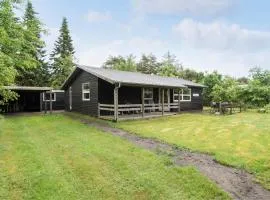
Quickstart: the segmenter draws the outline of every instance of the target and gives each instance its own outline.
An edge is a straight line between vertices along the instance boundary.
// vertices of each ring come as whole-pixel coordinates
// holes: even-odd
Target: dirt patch
[[[254,182],[254,177],[250,174],[243,170],[237,169],[231,167],[225,166],[216,162],[213,157],[205,154],[190,152],[186,150],[182,150],[171,145],[167,144],[151,139],[143,138],[138,136],[116,128],[111,127],[106,123],[81,119],[83,123],[93,126],[103,131],[125,139],[145,149],[150,150],[156,153],[161,153],[169,155],[172,159],[176,165],[183,166],[194,166],[202,173],[214,182],[221,188],[225,191],[230,194],[233,199],[250,200],[270,200],[270,191],[266,190],[260,185]]]

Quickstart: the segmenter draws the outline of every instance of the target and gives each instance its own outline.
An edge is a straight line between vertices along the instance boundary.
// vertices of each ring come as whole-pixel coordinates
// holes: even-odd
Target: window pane
[[[45,93],[44,101],[45,100],[46,101],[50,101],[50,93]],[[55,93],[52,93],[52,101],[56,100],[55,99]]]
[[[83,94],[84,100],[89,100],[90,98],[90,93],[85,93]]]
[[[83,90],[89,90],[90,88],[89,83],[84,83],[83,86]]]
[[[46,93],[45,94],[45,100],[50,100],[50,94]]]
[[[187,88],[184,88],[183,90],[183,94],[189,94],[187,95],[191,94],[191,89]]]
[[[190,96],[183,96],[183,100],[191,100]]]

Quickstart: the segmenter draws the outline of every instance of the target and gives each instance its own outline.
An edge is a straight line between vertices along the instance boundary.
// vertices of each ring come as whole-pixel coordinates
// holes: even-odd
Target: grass
[[[9,117],[0,119],[0,199],[104,199],[229,199],[228,195],[223,192],[215,185],[193,168],[189,167],[182,168],[174,166],[166,156],[158,156],[148,151],[141,149],[122,139],[105,133],[62,115],[45,116]]]
[[[223,116],[218,116],[206,114],[185,114],[164,118],[148,120],[121,122],[115,126],[145,137],[155,138],[168,143],[177,145],[178,147],[191,149],[191,150],[213,154],[218,161],[225,164],[245,169],[252,173],[254,173],[258,180],[265,188],[270,189],[270,114],[261,114],[253,112],[246,112],[238,114]]]

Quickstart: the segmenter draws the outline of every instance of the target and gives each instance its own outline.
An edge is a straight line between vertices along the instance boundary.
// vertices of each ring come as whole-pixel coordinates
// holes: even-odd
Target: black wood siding
[[[65,109],[69,111],[70,106],[69,103],[69,88],[71,85],[72,89],[72,110],[70,111],[73,111],[93,116],[97,116],[98,114],[98,78],[95,76],[84,71],[80,71],[74,78],[68,86],[68,87],[65,92]],[[90,101],[83,101],[82,98],[82,83],[90,83]]]
[[[65,108],[64,97],[65,93],[63,92],[54,92],[56,95],[56,101],[52,101],[52,109],[55,110],[64,110]],[[42,99],[42,108],[44,111],[45,107],[45,102],[43,100],[43,96]],[[50,108],[50,103],[51,102],[47,101],[47,110],[51,109]]]
[[[181,101],[181,111],[198,110],[202,110],[203,108],[203,102],[202,91],[203,89],[201,88],[191,87],[191,101],[187,102],[183,101]],[[198,98],[197,96],[193,96],[193,94],[199,94]],[[171,91],[171,97],[172,99],[172,95],[173,91]]]
[[[72,111],[74,111],[94,116],[98,116],[98,103],[107,104],[114,104],[114,85],[107,82],[93,75],[88,73],[81,70],[71,81],[67,88],[65,92],[65,102],[64,102],[66,110],[69,110],[69,87],[72,86]],[[119,104],[141,104],[141,87],[121,86],[119,90]],[[181,102],[181,111],[196,110],[202,110],[203,106],[202,97],[202,88],[192,87],[191,102]],[[91,83],[90,84],[90,101],[82,101],[82,84],[87,82]],[[159,103],[159,91],[158,87],[153,89],[154,97],[154,103]],[[171,102],[173,102],[173,88],[170,92],[171,96]],[[194,93],[199,94],[199,96],[193,96]]]

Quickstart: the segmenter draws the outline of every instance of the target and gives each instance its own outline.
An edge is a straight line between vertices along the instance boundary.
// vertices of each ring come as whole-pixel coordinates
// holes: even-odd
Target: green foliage
[[[158,70],[159,70],[160,64],[157,60],[157,58],[152,54],[147,55],[143,54],[140,60],[137,65],[137,71],[147,74],[157,74]]]
[[[36,13],[31,2],[28,0],[26,7],[25,13],[23,19],[24,32],[24,36],[25,42],[23,46],[23,51],[31,56],[31,58],[35,63],[33,68],[18,68],[18,75],[16,78],[16,82],[18,85],[35,86],[44,86],[48,85],[49,77],[49,72],[48,65],[45,61],[45,42],[41,39],[41,35],[45,33],[45,31],[41,22],[38,18]]]
[[[63,57],[55,58],[54,65],[58,67],[55,67],[54,72],[52,75],[51,80],[51,85],[55,88],[59,88],[65,81],[71,72],[72,72],[73,68],[73,59],[72,55],[71,55]],[[66,67],[69,66],[71,67]]]
[[[182,68],[182,67],[175,58],[177,57],[169,52],[167,52],[164,56],[157,74],[162,76],[173,77],[177,77],[179,76],[179,72]]]
[[[220,83],[216,84],[212,89],[212,91],[210,94],[211,97],[213,101],[218,102],[231,102],[238,103],[239,99],[238,96],[240,88],[239,89],[238,83],[236,80],[230,77],[227,76],[223,78]]]
[[[212,72],[214,73],[206,73],[204,76],[203,83],[206,87],[203,91],[203,95],[204,105],[210,105],[211,101],[212,101],[212,97],[211,92],[212,94],[213,89],[216,85],[220,85],[222,81],[222,75],[220,74],[216,71]]]
[[[270,71],[268,70],[263,70],[257,67],[250,70],[250,75],[251,79],[248,84],[244,87],[242,89],[240,92],[240,96],[246,104],[257,107],[262,107],[270,103]]]
[[[24,42],[25,44],[24,37],[24,32],[23,27],[19,20],[15,16],[13,9],[14,4],[15,5],[14,1],[10,0],[2,0],[0,3],[0,73],[0,94],[1,98],[0,100],[0,104],[6,103],[7,101],[16,97],[15,93],[7,90],[3,90],[1,86],[9,85],[13,84],[18,73],[17,74],[18,65],[20,68],[31,67],[34,62],[28,54],[23,52]]]
[[[120,56],[115,56],[117,57],[110,56],[104,64],[103,67],[105,68],[118,70],[123,71],[137,71],[137,67],[135,59],[136,58],[132,55],[130,55],[126,57],[127,58]]]
[[[53,87],[58,88],[62,85],[72,71],[74,67],[74,61],[73,63],[74,57],[74,52],[75,54],[74,48],[72,44],[72,40],[70,34],[68,26],[67,18],[63,18],[62,24],[60,30],[60,34],[56,42],[55,41],[55,46],[51,56],[52,65],[51,63],[52,74],[51,81]]]
[[[187,68],[186,69],[182,68],[181,67],[181,71],[180,71],[178,76],[180,77],[178,78],[181,78],[192,81],[199,83],[202,83],[204,79],[204,73],[202,72],[198,72],[194,70]]]

